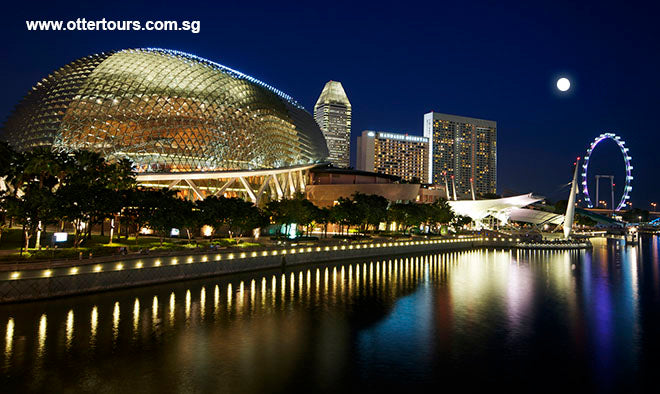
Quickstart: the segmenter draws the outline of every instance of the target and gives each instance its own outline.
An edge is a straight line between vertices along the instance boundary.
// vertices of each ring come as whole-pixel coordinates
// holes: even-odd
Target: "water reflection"
[[[133,310],[133,335],[134,339],[136,337],[138,333],[139,323],[140,303],[138,298],[135,298]]]
[[[91,329],[90,338],[90,346],[94,348],[96,341],[96,336],[98,320],[98,309],[96,305],[92,308],[90,322],[90,331]]]
[[[119,334],[119,327],[120,309],[119,302],[115,302],[113,310],[113,323],[112,327],[113,337],[113,343],[116,341]]]
[[[487,362],[494,371],[515,368],[527,368],[534,363],[525,358],[534,352],[563,361],[574,373],[598,381],[599,388],[617,384],[621,372],[636,373],[644,329],[639,315],[645,304],[639,287],[646,283],[658,295],[658,247],[656,237],[646,252],[611,241],[596,242],[593,252],[481,250],[368,260],[296,269],[285,272],[253,273],[25,305],[22,309],[6,306],[5,366],[10,383],[35,372],[43,383],[66,372],[57,357],[70,353],[75,367],[68,382],[72,384],[92,368],[93,361],[105,358],[112,363],[116,376],[103,376],[111,391],[121,391],[148,359],[151,373],[144,383],[166,391],[179,391],[211,382],[228,390],[259,391],[288,388],[287,375],[312,384],[378,380],[384,382],[409,381],[411,376],[451,377],[462,372],[455,365],[477,368]],[[133,304],[132,318],[122,322],[119,306]],[[213,301],[207,316],[207,290]],[[95,390],[107,389],[99,383],[90,383]],[[650,277],[645,283],[641,278],[645,269]],[[17,335],[27,340],[16,346]],[[47,338],[49,328],[53,333],[54,340]],[[364,371],[355,376],[350,369]],[[142,310],[140,299],[148,301]],[[168,357],[178,357],[174,365]],[[80,352],[93,347],[95,352]]]
[[[5,344],[5,359],[8,361],[12,354],[13,339],[14,335],[14,319],[9,317],[8,322],[6,327]]]
[[[46,337],[47,323],[47,319],[46,314],[42,314],[39,321],[38,332],[38,339],[37,358],[41,358],[43,356],[45,344]]]
[[[71,342],[73,337],[74,323],[74,314],[73,310],[69,310],[66,321],[66,345],[67,351],[71,346]]]
[[[158,314],[158,297],[154,295],[152,302],[152,328],[155,330],[158,325],[159,321]]]
[[[200,319],[203,321],[205,317],[206,297],[206,288],[204,287],[203,286],[200,292]]]

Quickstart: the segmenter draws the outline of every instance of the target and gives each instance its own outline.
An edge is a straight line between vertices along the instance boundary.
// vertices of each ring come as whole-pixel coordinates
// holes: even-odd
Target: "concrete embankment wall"
[[[405,254],[420,253],[473,248],[483,246],[483,239],[476,237],[459,239],[410,241],[324,247],[299,247],[283,249],[274,249],[244,252],[195,254],[174,256],[130,258],[111,262],[80,264],[73,263],[57,266],[43,266],[31,268],[29,264],[22,264],[15,270],[0,273],[0,303],[33,300],[101,291],[242,272],[278,268],[304,264],[329,262],[338,260],[383,257]]]

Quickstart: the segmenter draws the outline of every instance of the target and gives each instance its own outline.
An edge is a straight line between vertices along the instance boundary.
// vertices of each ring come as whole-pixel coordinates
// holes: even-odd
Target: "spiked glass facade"
[[[134,163],[138,172],[173,172],[243,170],[286,167],[323,161],[328,153],[324,138],[313,117],[290,97],[258,80],[216,63],[182,52],[152,48],[124,50],[93,55],[75,61],[61,68],[39,82],[19,104],[6,123],[3,137],[16,149],[25,150],[46,145],[61,151],[84,149],[101,152],[108,159],[128,158]]]

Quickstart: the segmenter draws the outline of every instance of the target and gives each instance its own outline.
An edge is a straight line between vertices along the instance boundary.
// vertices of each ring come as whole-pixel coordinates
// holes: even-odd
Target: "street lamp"
[[[657,204],[655,202],[651,202],[651,204],[650,204],[653,208],[653,212],[656,212],[656,208]]]

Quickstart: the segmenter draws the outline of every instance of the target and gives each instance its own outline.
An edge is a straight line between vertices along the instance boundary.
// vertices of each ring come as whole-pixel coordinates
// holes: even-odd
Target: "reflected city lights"
[[[219,310],[220,290],[218,285],[216,283],[214,290],[214,302],[213,300],[214,308],[214,316],[217,320]]]
[[[96,340],[97,329],[98,319],[98,309],[96,305],[92,308],[90,320],[91,333],[90,336],[90,345],[94,347]]]
[[[598,345],[598,358],[614,363],[619,355],[613,349],[624,344],[630,347],[627,353],[617,348],[625,357],[637,357],[643,329],[639,324],[643,291],[659,287],[653,265],[645,265],[641,249],[605,240],[591,251],[482,249],[390,258],[352,260],[335,263],[227,276],[143,289],[133,292],[113,292],[93,297],[57,300],[52,308],[12,316],[6,323],[5,352],[6,365],[34,363],[35,355],[43,359],[43,366],[52,366],[55,355],[83,358],[85,346],[93,357],[112,353],[114,357],[134,349],[153,355],[157,349],[172,347],[181,366],[173,367],[174,373],[207,361],[245,362],[250,369],[254,360],[283,352],[309,348],[311,344],[328,349],[329,338],[337,344],[338,351],[344,351],[346,343],[357,343],[362,355],[387,349],[380,357],[390,357],[393,352],[443,352],[455,345],[455,337],[469,332],[473,339],[483,334],[498,343],[514,344],[530,339],[540,318],[546,319],[538,310],[543,298],[556,301],[558,305],[553,313],[565,313],[568,317],[560,322],[568,343],[579,343],[587,351]],[[353,332],[334,337],[327,330],[342,330],[355,324],[359,327]],[[80,264],[79,280],[90,274],[93,266]],[[212,293],[213,310],[207,310],[207,286]],[[126,275],[135,268],[132,261],[124,265]],[[145,259],[142,271],[151,269],[151,260]],[[386,366],[388,358],[373,360]],[[306,311],[320,312],[310,318]],[[495,325],[497,334],[486,331]],[[198,300],[192,301],[192,293],[200,295]],[[120,302],[124,309],[124,316],[120,316]],[[309,252],[296,248],[296,254]],[[62,268],[55,268],[56,279]],[[432,342],[427,349],[419,345]],[[649,247],[645,256],[655,252]],[[131,333],[131,300],[133,305]],[[140,298],[145,302],[140,310]]]
[[[5,358],[8,359],[11,357],[12,351],[14,332],[14,319],[10,317],[7,324],[6,331],[5,340],[6,338],[5,351]]]
[[[66,338],[65,343],[67,350],[70,349],[71,344],[73,336],[74,326],[74,314],[73,310],[69,310],[66,321],[66,330],[65,328]]]
[[[189,289],[186,291],[185,304],[185,317],[186,321],[189,321],[190,317],[191,305],[191,293]]]
[[[139,319],[140,305],[139,300],[137,297],[134,302],[133,315],[133,331],[134,335],[137,335],[139,326]]]
[[[42,314],[40,318],[38,329],[38,342],[37,355],[40,359],[43,356],[46,337],[47,329],[47,319],[46,314]]]
[[[158,316],[158,296],[154,296],[152,302],[152,326],[154,330],[156,326],[157,326],[159,321]]]
[[[119,302],[115,302],[113,310],[113,341],[114,343],[117,339],[119,334],[119,327],[120,311],[120,307]]]
[[[206,289],[207,288],[203,287],[200,291],[200,319],[203,321],[205,317],[206,303]]]
[[[174,325],[175,315],[175,305],[176,307],[175,300],[175,293],[171,292],[169,299],[169,312],[168,310],[169,325],[172,326]]]
[[[239,285],[239,290],[236,302],[237,313],[241,314],[243,312],[244,302],[244,281],[241,281]]]

